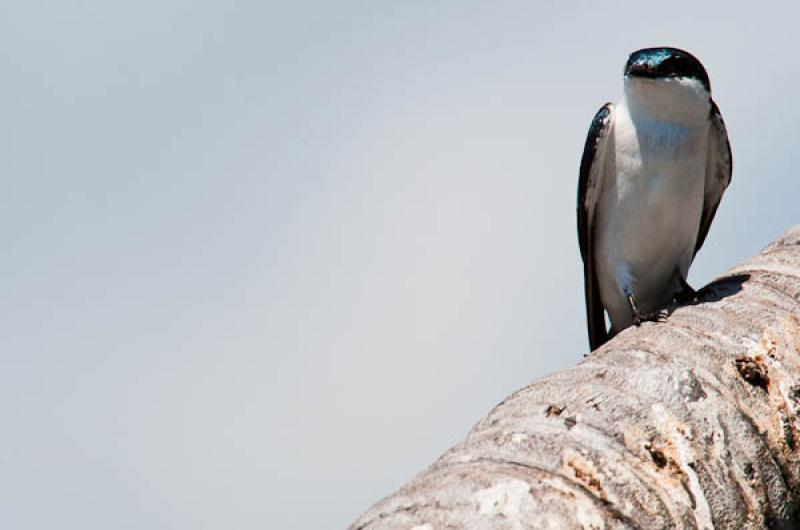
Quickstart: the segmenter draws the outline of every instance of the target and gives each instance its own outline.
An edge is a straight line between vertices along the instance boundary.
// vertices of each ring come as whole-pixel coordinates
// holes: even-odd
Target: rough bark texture
[[[506,398],[472,429],[465,440],[445,453],[429,468],[392,495],[372,506],[350,529],[414,529],[643,528],[729,529],[800,528],[800,263],[800,225],[752,258],[709,285],[699,304],[675,308],[666,321],[627,329],[574,367],[535,382]]]

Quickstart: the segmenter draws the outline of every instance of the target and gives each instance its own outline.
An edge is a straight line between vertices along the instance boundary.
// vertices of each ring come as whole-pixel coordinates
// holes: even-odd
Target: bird
[[[732,156],[726,128],[719,109],[712,98],[708,73],[699,60],[687,51],[670,47],[643,48],[631,53],[624,67],[623,96],[619,102],[604,104],[592,119],[580,164],[577,212],[579,247],[584,266],[585,303],[590,346],[593,351],[628,326],[662,318],[664,307],[672,301],[684,302],[698,299],[687,280],[690,265],[704,242],[722,197],[732,178]],[[605,312],[610,323],[607,328]]]

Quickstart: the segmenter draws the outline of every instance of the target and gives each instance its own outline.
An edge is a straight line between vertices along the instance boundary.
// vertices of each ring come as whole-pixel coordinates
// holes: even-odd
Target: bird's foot
[[[680,280],[681,284],[680,289],[674,297],[674,302],[678,305],[692,305],[699,304],[703,298],[707,296],[712,290],[711,286],[707,285],[697,290],[693,289],[682,277]]]
[[[640,326],[642,322],[641,319],[641,315],[639,311],[636,303],[632,295],[628,295],[627,300],[632,313],[633,318],[633,322],[636,327]]]
[[[662,322],[666,320],[669,315],[669,311],[666,309],[661,309],[646,313],[640,312],[636,303],[633,297],[630,294],[627,298],[633,317],[633,324],[638,327],[644,322]]]
[[[670,313],[668,309],[661,309],[643,314],[639,316],[640,322],[662,322],[666,321]]]
[[[674,301],[679,304],[694,304],[698,302],[699,291],[697,291],[689,285],[687,281],[681,276],[679,276],[680,286],[680,290],[674,295]]]

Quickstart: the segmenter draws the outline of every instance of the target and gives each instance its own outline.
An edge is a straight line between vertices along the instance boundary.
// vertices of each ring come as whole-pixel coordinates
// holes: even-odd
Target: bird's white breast
[[[607,162],[609,171],[598,209],[597,228],[597,273],[600,280],[601,297],[616,330],[630,325],[632,317],[625,293],[635,296],[642,313],[657,310],[670,300],[679,286],[674,280],[677,272],[686,278],[693,256],[703,203],[707,150],[708,120],[670,120],[634,111],[624,101],[616,107],[614,130],[614,152]]]

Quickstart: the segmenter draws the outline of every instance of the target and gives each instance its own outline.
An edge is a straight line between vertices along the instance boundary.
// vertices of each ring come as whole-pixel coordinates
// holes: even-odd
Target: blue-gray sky
[[[731,136],[735,176],[689,279],[700,286],[796,223],[798,137],[796,4],[727,3],[717,8],[700,2],[570,2],[336,2],[42,1],[0,2],[0,165],[4,187],[0,199],[0,283],[0,528],[108,529],[333,528],[344,525],[433,460],[504,396],[537,377],[577,362],[586,349],[581,270],[575,231],[576,170],[589,121],[602,102],[620,97],[622,67],[630,50],[668,44],[690,50],[705,63]]]

